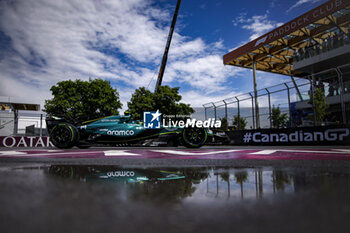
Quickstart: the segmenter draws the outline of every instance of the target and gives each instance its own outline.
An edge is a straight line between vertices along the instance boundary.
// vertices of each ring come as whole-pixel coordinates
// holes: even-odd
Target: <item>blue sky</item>
[[[111,82],[112,86],[118,90],[125,109],[127,108],[127,102],[136,88],[144,86],[153,91],[160,65],[176,0],[52,0],[1,0],[0,5],[0,96],[10,96],[24,101],[43,104],[45,99],[51,98],[50,87],[59,81],[72,79],[102,78]],[[205,103],[219,100],[253,90],[252,71],[223,65],[222,56],[232,50],[325,2],[324,0],[287,0],[277,1],[249,0],[243,1],[221,0],[182,0],[178,19],[169,54],[168,62],[163,80],[163,85],[178,86],[183,97],[182,101],[198,107]],[[259,72],[257,76],[259,89],[285,81],[289,81],[289,77]]]

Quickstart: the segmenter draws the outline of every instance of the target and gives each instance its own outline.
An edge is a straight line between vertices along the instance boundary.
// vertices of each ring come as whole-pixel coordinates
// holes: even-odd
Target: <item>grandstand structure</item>
[[[254,92],[250,93],[255,102],[251,105],[254,109],[253,117],[255,122],[254,127],[260,129],[259,96],[256,81],[256,70],[290,76],[291,80],[292,86],[286,86],[286,91],[288,88],[288,99],[290,89],[294,89],[298,100],[293,103],[289,102],[289,108],[290,118],[296,111],[312,111],[314,119],[316,118],[315,108],[313,100],[313,95],[318,87],[325,91],[326,101],[332,116],[327,122],[348,124],[350,119],[350,4],[350,0],[330,0],[298,17],[242,46],[224,55],[223,60],[224,65],[253,69],[253,74]],[[309,84],[306,96],[302,91],[296,82],[295,77],[304,80]],[[226,106],[228,101],[223,100]]]
[[[32,125],[36,128],[40,128],[40,137],[42,133],[42,128],[45,127],[43,119],[43,115],[40,111],[40,105],[33,103],[27,103],[24,101],[16,99],[9,97],[0,96],[0,136],[7,136],[12,135],[25,134],[26,127]]]

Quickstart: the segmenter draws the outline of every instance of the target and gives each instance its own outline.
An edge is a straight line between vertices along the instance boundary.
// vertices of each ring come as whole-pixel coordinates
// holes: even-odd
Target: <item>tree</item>
[[[291,184],[291,180],[287,172],[283,171],[274,171],[272,175],[273,176],[277,191],[278,190],[284,191],[285,187],[285,185],[289,185]]]
[[[279,128],[287,124],[288,118],[287,113],[285,113],[281,114],[281,111],[278,105],[277,108],[274,106],[273,106],[271,115],[272,125],[275,128]]]
[[[329,109],[329,105],[326,103],[326,99],[325,92],[322,88],[315,88],[314,94],[310,96],[310,99],[309,104],[312,104],[314,98],[314,108],[315,106],[314,112],[316,120],[316,125],[319,125],[324,121],[325,117],[330,113],[326,111]]]
[[[230,187],[230,173],[228,172],[224,172],[220,174],[221,177],[223,181],[227,182],[228,194],[229,197],[230,195],[230,190],[231,192]]]
[[[236,115],[235,117],[234,115],[233,126],[237,129],[245,129],[245,128],[247,124],[247,123],[246,119],[238,115]]]
[[[154,111],[153,94],[151,91],[147,90],[143,87],[140,88],[135,90],[135,91],[131,98],[130,102],[126,103],[128,104],[128,109],[134,120],[135,119],[141,120],[143,117],[143,112],[146,111]]]
[[[160,86],[157,91],[153,93],[143,87],[136,89],[128,105],[129,111],[132,116],[134,120],[142,120],[143,116],[143,112],[148,111],[154,111],[159,110],[162,114],[169,115],[189,115],[195,111],[188,105],[190,104],[179,103],[182,97],[178,92],[179,91],[179,87],[170,88],[169,86]]]
[[[220,119],[221,121],[221,130],[225,130],[224,131],[228,130],[228,122],[226,117],[224,117]]]
[[[236,183],[239,183],[240,184],[241,192],[241,197],[243,200],[243,183],[247,181],[248,177],[248,173],[245,171],[237,171],[239,172],[235,172],[234,177],[235,175]]]
[[[118,109],[122,107],[122,104],[119,100],[119,94],[116,89],[111,87],[110,82],[100,79],[89,79],[89,81],[83,81],[78,79],[74,81],[70,80],[66,81],[62,81],[51,87],[50,91],[51,91],[54,99],[45,100],[44,111],[49,114],[54,114],[63,115],[72,118],[77,118],[81,121],[119,114]]]

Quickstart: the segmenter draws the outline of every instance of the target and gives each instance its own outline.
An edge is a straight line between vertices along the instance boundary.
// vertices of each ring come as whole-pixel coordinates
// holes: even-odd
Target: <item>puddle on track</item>
[[[283,232],[301,231],[316,232],[332,231],[339,232],[345,231],[347,221],[350,216],[350,171],[331,171],[324,168],[300,169],[246,168],[248,169],[224,168],[159,168],[149,169],[109,166],[86,166],[52,165],[39,167],[31,166],[0,169],[0,203],[2,207],[0,214],[2,221],[0,227],[8,232],[22,227],[28,232],[46,231],[57,232],[67,231],[72,232],[82,231],[89,232],[100,230],[111,233],[117,226],[120,231],[147,232],[161,232],[165,227],[171,232],[190,232],[194,231],[211,232],[215,230],[219,232],[231,232],[239,226],[240,232],[256,231]]]

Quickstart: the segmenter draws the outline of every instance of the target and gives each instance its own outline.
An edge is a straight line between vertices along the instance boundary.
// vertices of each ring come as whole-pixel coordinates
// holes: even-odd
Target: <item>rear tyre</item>
[[[184,145],[189,148],[198,148],[204,145],[207,139],[207,131],[203,128],[185,128],[182,133],[182,137]]]
[[[68,123],[61,123],[54,126],[50,133],[50,140],[54,146],[55,146],[62,149],[66,149],[71,148],[77,144],[79,140],[79,133],[76,127]]]

